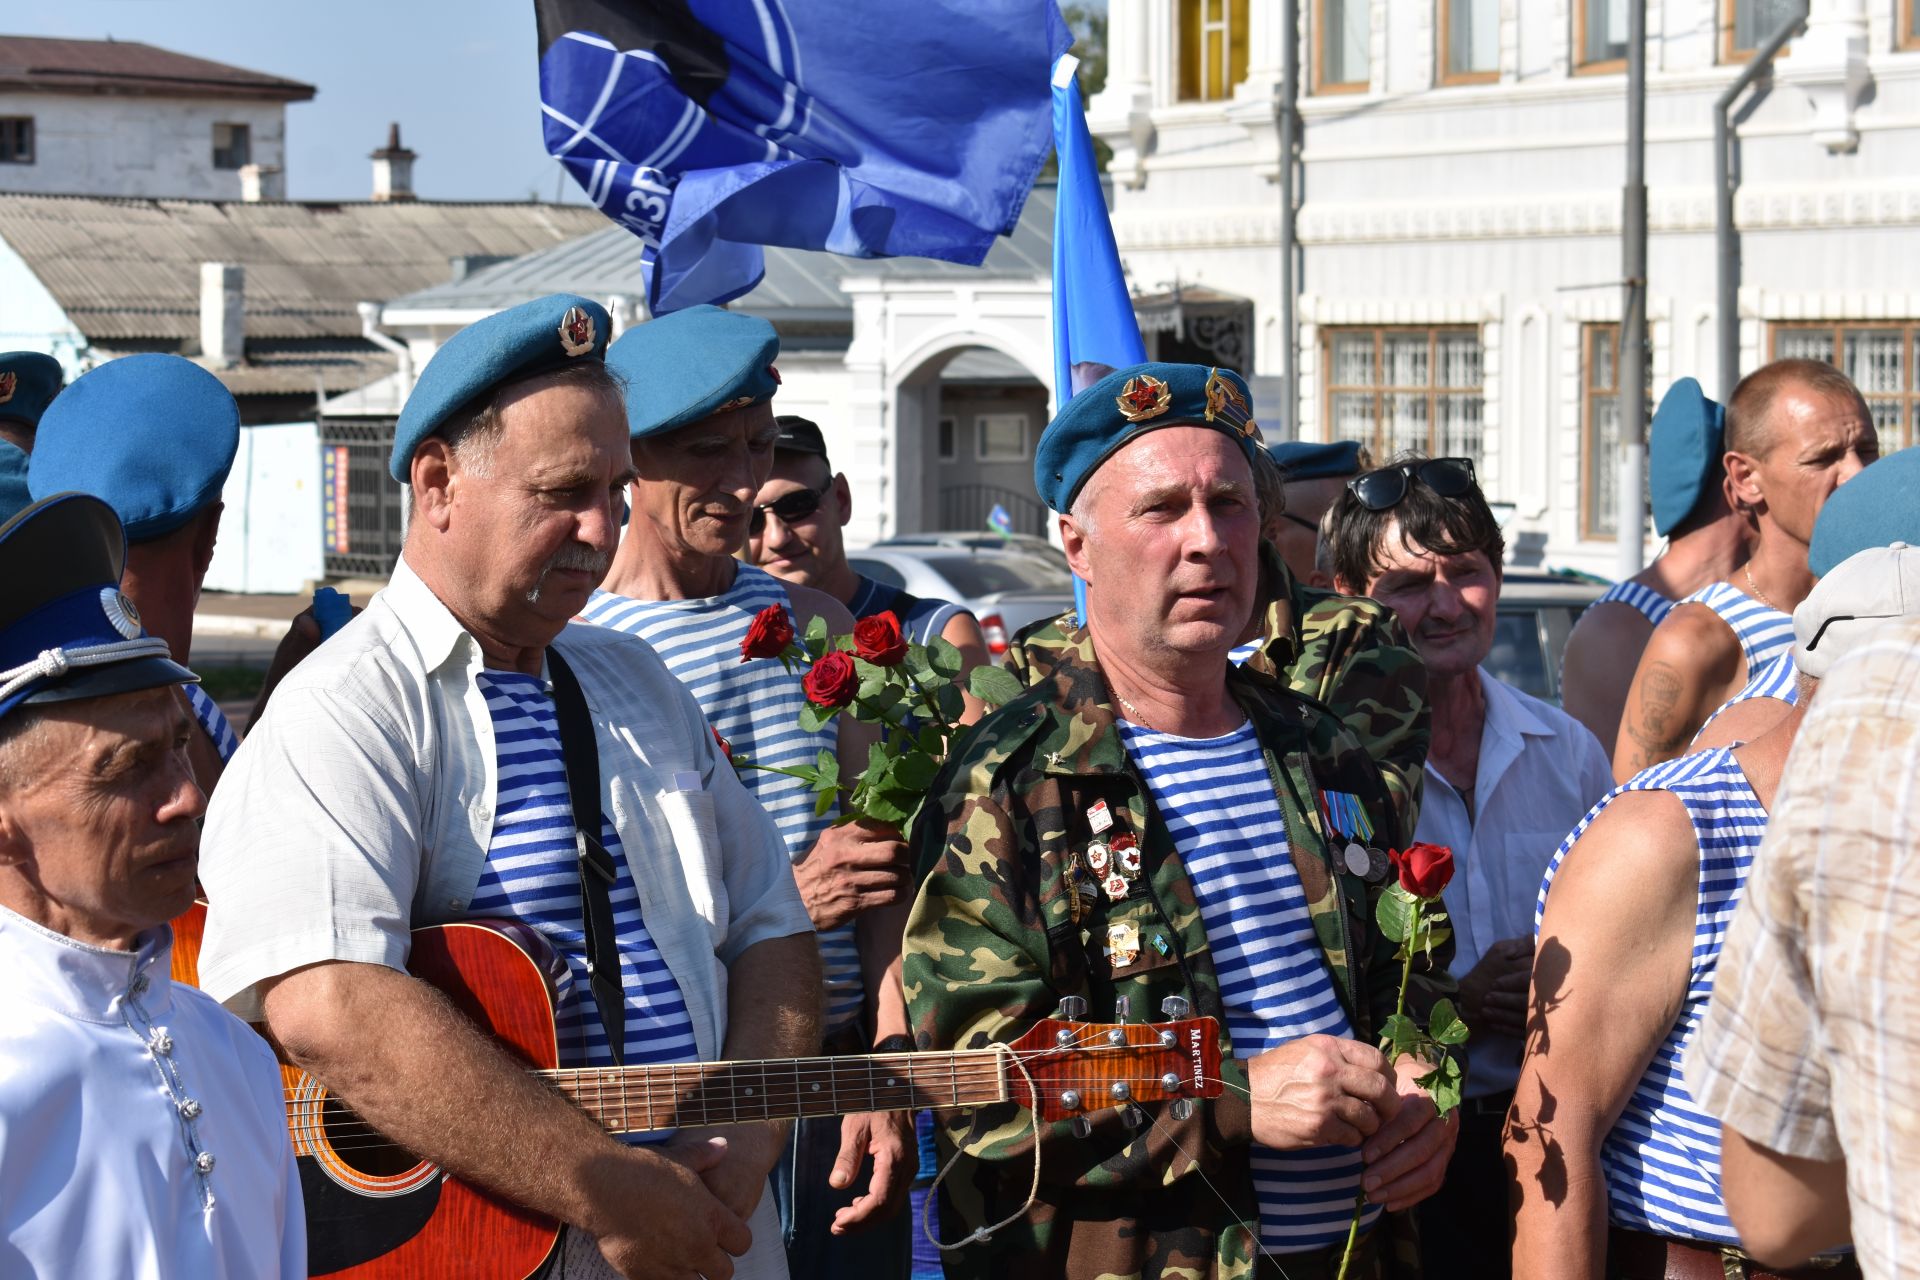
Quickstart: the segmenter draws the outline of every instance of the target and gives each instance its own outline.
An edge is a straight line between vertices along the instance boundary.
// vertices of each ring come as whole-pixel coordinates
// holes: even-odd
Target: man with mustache
[[[816,617],[835,635],[850,634],[854,620],[840,600],[813,588],[783,581],[735,557],[747,545],[752,504],[768,478],[780,429],[770,404],[778,386],[778,337],[765,320],[704,305],[659,317],[624,333],[608,352],[608,363],[636,389],[627,402],[632,464],[631,518],[605,583],[582,612],[585,620],[645,638],[689,689],[735,755],[774,769],[813,763],[821,751],[839,753],[843,778],[865,769],[870,730],[847,716],[816,732],[797,723],[805,701],[800,679],[771,658],[743,661],[742,641],[768,609],[802,635]],[[747,767],[741,779],[780,829],[799,889],[819,936],[826,981],[825,1049],[832,1054],[903,1048],[906,1027],[896,969],[908,895],[903,848],[896,830],[864,820],[836,825],[838,806],[816,811],[814,794],[798,778]],[[904,1267],[907,1225],[898,1213],[913,1173],[911,1118],[902,1112],[802,1119],[773,1180],[794,1275],[804,1279],[898,1274]]]
[[[169,921],[192,902],[204,797],[189,768],[187,746],[195,732],[175,688],[198,677],[169,658],[167,641],[147,635],[120,584],[125,538],[110,508],[91,496],[68,492],[32,505],[0,529],[0,809],[0,1013],[7,1030],[0,1042],[0,1271],[10,1276],[124,1277],[133,1280],[197,1277],[305,1277],[305,1223],[278,1068],[266,1043],[201,993],[171,981]]]
[[[1501,1128],[1519,1071],[1527,987],[1533,956],[1532,909],[1540,878],[1563,834],[1612,786],[1607,756],[1591,732],[1560,710],[1481,671],[1494,637],[1505,543],[1467,459],[1408,456],[1351,480],[1333,508],[1330,540],[1336,585],[1343,593],[1368,595],[1397,612],[1426,665],[1433,727],[1416,838],[1453,848],[1457,871],[1444,896],[1457,950],[1461,1014],[1471,1028],[1461,1140],[1441,1192],[1420,1209],[1423,1260],[1428,1277],[1460,1276],[1480,1280],[1507,1275],[1509,1219],[1502,1173]]]
[[[785,1276],[766,1178],[785,1137],[783,1124],[750,1124],[618,1141],[481,1035],[436,992],[405,973],[410,926],[506,917],[536,930],[566,961],[556,1025],[561,1067],[804,1056],[817,1046],[818,952],[776,829],[743,789],[693,699],[646,644],[602,628],[569,625],[596,585],[615,544],[630,465],[621,387],[603,365],[608,315],[587,299],[558,294],[494,315],[453,335],[425,368],[398,422],[390,470],[413,502],[407,541],[387,590],[287,677],[233,762],[208,816],[203,877],[211,907],[201,969],[204,988],[267,1029],[292,1057],[393,1141],[505,1199],[566,1223],[558,1277]],[[576,683],[593,739],[599,812],[577,830],[567,776],[587,763],[560,735],[568,681]]]
[[[941,1235],[950,1242],[984,1234],[947,1257],[948,1276],[1085,1280],[1113,1275],[1334,1277],[1358,1200],[1365,1203],[1352,1280],[1383,1275],[1391,1219],[1437,1186],[1457,1132],[1413,1081],[1425,1065],[1386,1059],[1373,1042],[1395,1003],[1403,970],[1374,913],[1390,877],[1385,850],[1407,840],[1377,765],[1334,712],[1229,659],[1259,600],[1261,517],[1252,464],[1260,443],[1244,381],[1227,369],[1154,362],[1116,371],[1076,395],[1043,433],[1035,457],[1035,486],[1057,516],[1066,556],[1087,587],[1087,619],[1050,650],[1051,676],[985,716],[946,765],[916,828],[916,854],[932,870],[916,902],[907,938],[906,986],[921,1048],[981,1048],[1014,1040],[1072,997],[1095,1022],[1199,1014],[1221,1019],[1224,1095],[1114,1107],[1104,1086],[1080,1116],[1033,1131],[1013,1105],[944,1116],[943,1143],[960,1154],[944,1189]],[[1444,945],[1416,964],[1408,1009],[1420,1017],[1447,988]]]

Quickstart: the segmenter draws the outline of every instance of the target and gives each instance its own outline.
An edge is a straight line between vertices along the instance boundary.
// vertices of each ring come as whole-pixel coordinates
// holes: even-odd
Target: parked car
[[[1021,551],[1055,563],[1066,570],[1065,554],[1045,538],[1030,534],[1012,534],[1003,536],[992,532],[970,531],[936,531],[894,535],[876,542],[874,547],[940,547],[972,551],[987,550]]]
[[[1483,666],[1489,673],[1524,691],[1557,704],[1561,701],[1561,666],[1567,638],[1580,613],[1605,590],[1605,584],[1582,578],[1529,570],[1508,570],[1504,577],[1498,608],[1493,646]]]
[[[856,572],[918,596],[941,598],[963,604],[978,617],[991,655],[997,659],[1005,654],[1011,637],[1030,622],[1063,614],[1073,603],[1071,574],[1056,550],[1050,557],[1023,547],[1012,550],[996,544],[974,548],[942,542],[906,543],[892,541],[849,553],[848,562]]]

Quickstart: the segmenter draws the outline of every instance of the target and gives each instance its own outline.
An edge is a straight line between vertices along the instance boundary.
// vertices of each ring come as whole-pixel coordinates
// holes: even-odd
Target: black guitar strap
[[[618,878],[618,867],[600,839],[602,819],[599,801],[599,763],[594,729],[580,685],[557,650],[548,647],[546,656],[576,834],[576,846],[583,912],[585,953],[592,994],[606,1032],[615,1065],[623,1065],[625,1008],[609,890]]]

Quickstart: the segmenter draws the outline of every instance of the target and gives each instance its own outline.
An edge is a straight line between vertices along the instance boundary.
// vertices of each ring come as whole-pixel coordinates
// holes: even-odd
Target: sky
[[[534,14],[531,0],[120,0],[53,0],[42,4],[8,3],[0,14],[0,33],[138,41],[304,82],[319,89],[314,100],[287,106],[287,196],[298,200],[365,199],[371,190],[370,152],[384,144],[390,121],[401,123],[403,144],[418,153],[413,172],[416,192],[425,199],[524,200],[531,194],[579,203],[583,196],[544,151],[541,137]]]

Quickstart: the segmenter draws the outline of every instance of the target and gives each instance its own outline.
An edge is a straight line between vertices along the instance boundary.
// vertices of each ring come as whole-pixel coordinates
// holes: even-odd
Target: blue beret
[[[8,587],[0,602],[0,718],[23,703],[42,703],[103,696],[198,680],[195,674],[171,660],[166,641],[146,634],[134,604],[119,589],[127,544],[119,522],[106,502],[84,493],[62,493],[33,504],[0,526],[0,578]]]
[[[1288,441],[1269,445],[1269,455],[1283,469],[1285,481],[1351,477],[1360,473],[1360,443],[1356,441],[1338,441],[1327,443]]]
[[[1699,384],[1693,377],[1684,377],[1671,384],[1651,420],[1648,459],[1648,470],[1653,520],[1656,533],[1663,536],[1685,520],[1706,494],[1710,483],[1721,475],[1724,407],[1705,396]]]
[[[9,520],[31,503],[28,487],[29,456],[22,450],[8,442],[0,439],[0,523]]]
[[[713,415],[770,399],[781,381],[773,365],[780,344],[773,326],[766,319],[702,304],[655,318],[626,331],[608,352],[608,363],[628,381],[627,407],[631,437],[638,438],[675,430]]]
[[[1240,444],[1250,463],[1264,441],[1251,412],[1251,396],[1243,379],[1231,370],[1200,365],[1152,362],[1114,371],[1072,397],[1043,431],[1035,452],[1035,485],[1040,496],[1053,510],[1065,513],[1088,477],[1121,447],[1140,434],[1171,426],[1201,426],[1218,430]]]
[[[1920,450],[1904,449],[1880,458],[1833,491],[1826,500],[1816,520],[1809,544],[1808,564],[1815,577],[1822,576],[1859,551],[1900,542],[1920,547],[1920,504],[1913,497],[1920,489]]]
[[[418,448],[470,402],[502,384],[547,373],[583,358],[597,360],[605,356],[611,320],[603,307],[585,297],[557,293],[514,307],[465,326],[441,345],[418,378],[397,421],[389,470],[402,487],[409,483],[412,458]]]
[[[41,419],[30,461],[29,488],[35,500],[68,491],[91,493],[107,502],[118,516],[130,541],[146,541],[174,531],[220,497],[239,444],[239,410],[233,397],[213,374],[181,356],[146,352],[111,360],[82,375],[57,397]]]
[[[53,357],[39,352],[15,351],[0,353],[0,419],[16,419],[31,426],[37,424],[48,406],[60,390],[64,377],[62,367]]]

